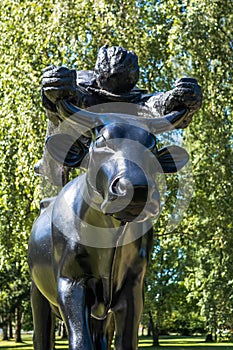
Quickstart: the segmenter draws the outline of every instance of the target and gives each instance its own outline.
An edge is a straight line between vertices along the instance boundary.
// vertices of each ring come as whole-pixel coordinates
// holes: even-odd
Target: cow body
[[[80,235],[86,232],[76,232],[76,218],[85,217],[85,222],[89,222],[87,217],[94,218],[91,207],[77,207],[77,203],[83,203],[80,193],[79,186],[83,184],[84,175],[70,182],[58,197],[41,215],[35,222],[29,246],[29,258],[33,280],[42,295],[46,297],[50,304],[65,321],[67,326],[69,335],[74,332],[70,345],[70,349],[107,349],[105,337],[107,330],[104,326],[107,321],[108,312],[113,311],[115,315],[117,331],[116,335],[118,344],[115,349],[137,349],[137,331],[143,303],[142,293],[144,276],[152,244],[152,230],[133,242],[125,245],[121,241],[120,245],[107,248],[85,246],[80,243]],[[131,236],[136,233],[130,230],[143,230],[146,222],[136,224],[122,230],[121,226],[117,229],[120,222],[109,216],[98,213],[98,220],[107,227],[116,227],[116,234],[120,242],[126,235]],[[78,212],[67,218],[67,213],[64,207],[67,203],[63,201],[64,195],[71,192],[77,195],[70,199],[70,205],[76,208]],[[94,345],[89,334],[92,321],[98,323],[99,334],[95,334]],[[69,219],[69,231],[72,235],[62,233],[63,228],[58,227],[61,223],[65,224]],[[41,343],[37,349],[50,349],[50,344],[45,345],[48,340],[40,338]],[[52,220],[59,217],[59,222],[52,229]],[[95,233],[98,238],[98,226]],[[124,341],[130,344],[123,346]],[[79,334],[79,340],[74,336]],[[71,315],[75,316],[73,321]]]
[[[151,219],[159,213],[160,196],[155,181],[156,172],[174,172],[181,168],[188,160],[188,155],[182,148],[173,146],[157,151],[155,137],[144,127],[125,122],[121,118],[116,122],[107,120],[106,125],[96,128],[89,154],[87,171],[67,184],[56,198],[43,202],[41,213],[34,225],[29,244],[29,263],[33,282],[31,294],[34,324],[34,350],[53,350],[53,313],[62,318],[68,330],[69,346],[70,350],[106,350],[109,317],[113,313],[115,324],[115,350],[136,350],[138,327],[143,305],[143,283],[146,269],[152,246],[152,228]],[[69,146],[68,155],[64,161],[66,165],[73,164],[77,149],[77,142]],[[54,140],[59,141],[59,148],[62,138],[68,142],[69,136],[54,135]],[[51,152],[57,154],[57,147],[52,140],[48,147]],[[158,120],[159,126],[163,130],[162,120]],[[85,111],[84,122],[87,116]]]

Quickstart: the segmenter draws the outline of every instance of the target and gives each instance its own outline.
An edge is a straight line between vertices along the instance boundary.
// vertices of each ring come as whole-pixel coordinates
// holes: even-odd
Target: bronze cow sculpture
[[[29,262],[32,279],[32,289],[31,294],[34,324],[34,350],[52,350],[54,346],[54,329],[52,313],[61,317],[67,328],[69,340],[69,350],[106,350],[109,315],[113,313],[115,322],[115,350],[136,350],[138,328],[143,305],[143,281],[153,243],[151,219],[159,213],[160,205],[160,196],[155,180],[155,174],[159,172],[172,173],[182,168],[188,160],[188,155],[182,147],[170,146],[157,150],[155,134],[179,127],[187,114],[185,110],[176,111],[159,118],[143,118],[117,114],[97,114],[79,109],[66,100],[58,102],[59,112],[66,118],[70,118],[75,126],[88,128],[92,135],[92,143],[89,150],[84,148],[80,154],[81,143],[68,134],[50,136],[47,142],[47,148],[55,159],[70,167],[80,164],[80,156],[85,159],[87,171],[68,183],[57,197],[42,202],[41,212],[33,227],[29,245]],[[66,150],[62,153],[63,141],[66,145]]]

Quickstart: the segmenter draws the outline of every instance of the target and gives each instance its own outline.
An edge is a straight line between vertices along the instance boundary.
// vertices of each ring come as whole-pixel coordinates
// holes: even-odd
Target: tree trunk
[[[13,330],[12,321],[10,318],[9,323],[9,338],[12,339],[13,339]]]
[[[150,325],[152,333],[153,342],[153,346],[158,347],[159,345],[159,331],[157,326],[154,326],[153,318],[152,315],[151,311],[149,311]]]
[[[151,325],[149,321],[148,323],[147,336],[150,337],[151,335]]]
[[[214,328],[213,331],[213,341],[216,342],[217,342],[218,337],[217,334],[217,328]]]
[[[3,335],[2,340],[9,340],[8,333],[8,327],[7,322],[4,322],[2,325]]]
[[[67,339],[68,337],[66,328],[64,323],[62,321],[61,330],[61,339]]]
[[[61,322],[59,319],[58,324],[58,337],[62,336],[61,335],[61,334],[62,320]]]
[[[211,333],[209,333],[206,335],[205,342],[213,342],[213,338]]]
[[[20,308],[18,308],[20,307],[16,308],[15,313],[15,342],[18,343],[22,343],[21,333],[22,323],[21,316],[22,316]]]

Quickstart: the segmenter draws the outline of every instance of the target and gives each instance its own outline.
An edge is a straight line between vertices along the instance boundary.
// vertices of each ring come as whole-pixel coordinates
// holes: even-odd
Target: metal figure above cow
[[[132,51],[128,51],[121,47],[109,47],[105,44],[99,51],[95,67],[93,71],[77,71],[63,67],[59,67],[49,66],[44,72],[42,83],[42,103],[46,110],[48,118],[48,126],[46,138],[55,133],[59,132],[60,124],[63,118],[58,109],[56,102],[61,99],[67,99],[76,106],[84,109],[93,106],[111,102],[125,102],[134,104],[143,108],[154,117],[162,116],[172,111],[186,108],[186,115],[182,122],[178,127],[183,129],[190,123],[193,113],[200,108],[202,100],[202,93],[200,87],[195,79],[189,78],[182,78],[177,81],[174,89],[163,93],[158,93],[148,94],[147,91],[140,89],[136,86],[139,78],[138,56]],[[36,164],[35,169],[36,173],[45,176],[50,183],[61,186],[68,182],[68,178],[69,168],[60,165],[50,157],[46,147],[42,159]],[[91,143],[89,138],[83,137],[81,142],[87,146]],[[120,112],[125,113],[125,104]]]
[[[175,89],[163,94],[153,95],[145,95],[134,86],[138,78],[137,58],[135,54],[118,47],[102,47],[97,62],[97,68],[107,61],[113,67],[112,60],[125,70],[124,62],[131,66],[132,79],[123,79],[113,74],[113,82],[107,74],[106,83],[104,79],[106,71],[79,73],[63,68],[49,68],[45,73],[43,80],[43,101],[52,124],[59,129],[49,135],[46,142],[46,150],[41,165],[47,161],[48,153],[64,169],[79,167],[85,158],[85,172],[66,184],[58,196],[46,201],[46,208],[42,205],[41,213],[34,225],[29,244],[29,262],[32,279],[32,291],[31,295],[34,325],[34,350],[52,350],[54,347],[52,314],[62,318],[68,330],[69,346],[70,350],[107,350],[107,338],[110,316],[114,315],[115,329],[115,350],[136,350],[138,327],[143,306],[143,282],[153,243],[152,219],[160,212],[160,195],[155,179],[156,173],[175,173],[187,163],[189,157],[185,150],[177,146],[169,146],[158,150],[155,135],[176,128],[183,128],[190,122],[192,114],[200,107],[202,97],[200,88],[194,79],[180,80]],[[123,111],[116,113],[96,113],[83,109],[95,103],[103,103],[107,101],[127,101],[146,108],[148,112],[156,113],[156,117],[134,116]],[[65,120],[72,129],[77,131],[78,139],[72,132],[60,133],[60,124]],[[87,81],[77,82],[76,76],[88,77]],[[56,182],[58,178],[52,177],[49,181]],[[114,84],[120,84],[119,91]]]

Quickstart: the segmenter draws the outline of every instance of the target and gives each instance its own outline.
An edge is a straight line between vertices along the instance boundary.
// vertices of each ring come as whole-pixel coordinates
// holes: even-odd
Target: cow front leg
[[[31,292],[31,302],[34,328],[33,339],[34,350],[54,350],[55,330],[55,316],[52,312],[50,305],[48,301],[41,293],[32,281]]]
[[[119,301],[119,305],[114,312],[115,318],[115,332],[116,334],[115,339],[114,350],[138,350],[138,329],[141,315],[143,306],[142,286],[136,287],[131,287],[135,289],[133,291],[127,290],[123,292]]]
[[[66,278],[59,278],[58,285],[58,301],[59,307],[63,320],[66,325],[68,333],[69,341],[69,350],[94,350],[91,339],[89,325],[89,318],[90,318],[85,287],[78,281],[73,280]]]
[[[113,335],[111,331],[111,327],[112,315],[109,314],[104,320],[98,320],[94,318],[91,318],[91,330],[94,347],[95,350],[111,350],[111,345],[113,337]],[[114,330],[113,328],[113,332],[114,334]]]

